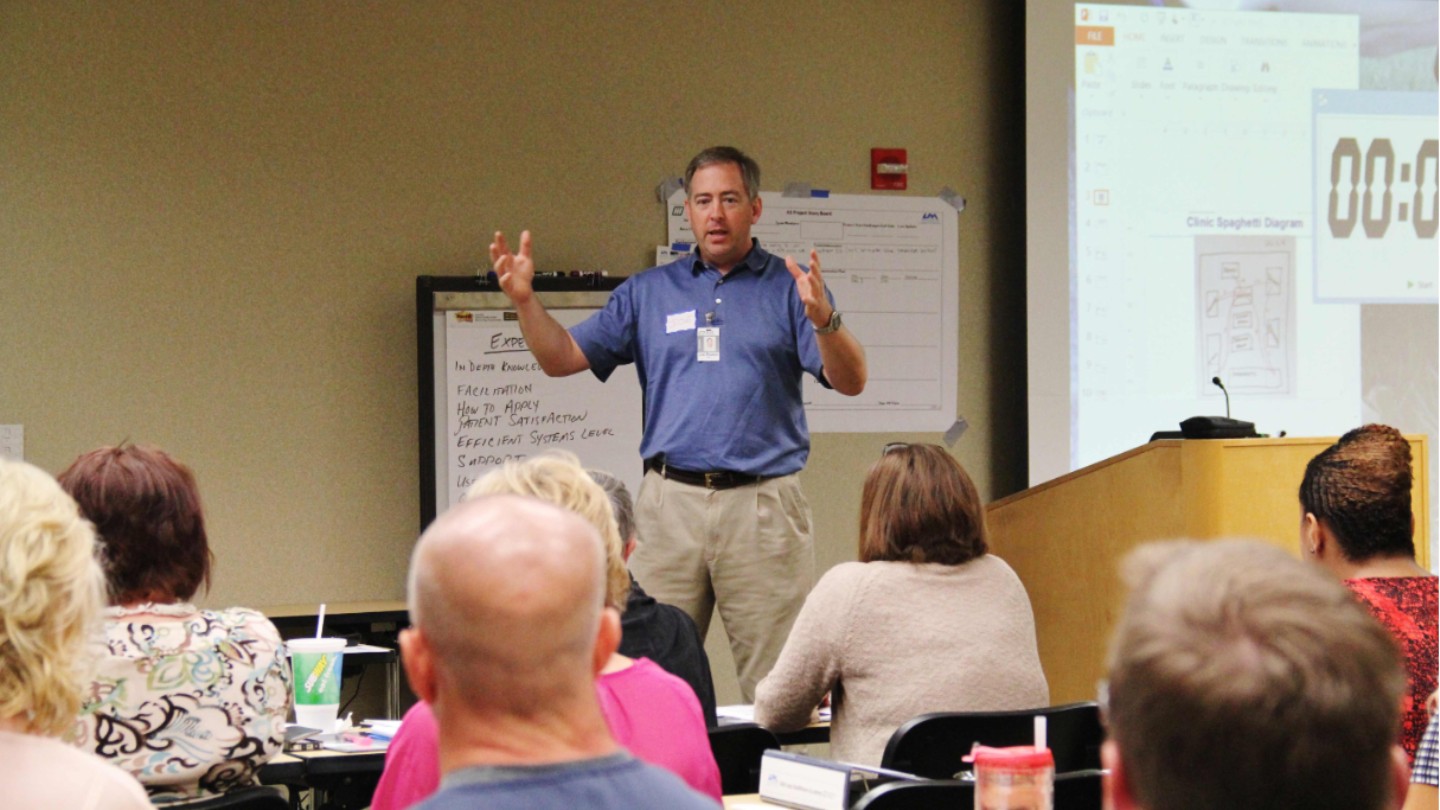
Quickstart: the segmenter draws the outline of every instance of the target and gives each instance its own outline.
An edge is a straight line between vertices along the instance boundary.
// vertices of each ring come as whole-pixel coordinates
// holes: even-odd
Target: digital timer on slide
[[[1433,93],[1332,90],[1314,92],[1314,287],[1316,300],[1368,302],[1435,302],[1440,250],[1437,234],[1440,175],[1440,142],[1437,138],[1437,96]]]

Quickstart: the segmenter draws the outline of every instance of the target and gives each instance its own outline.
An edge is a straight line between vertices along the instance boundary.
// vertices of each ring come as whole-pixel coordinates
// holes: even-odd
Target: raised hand
[[[489,248],[493,269],[496,274],[501,289],[514,304],[521,305],[526,303],[533,297],[533,282],[535,271],[531,233],[527,230],[522,232],[520,239],[520,249],[518,254],[510,252],[506,239],[502,232],[497,231]]]
[[[787,255],[785,259],[786,266],[796,283],[796,290],[805,308],[807,317],[815,327],[824,327],[829,323],[833,308],[825,294],[824,286],[817,250],[810,251],[810,264],[808,272],[803,270],[793,258]]]

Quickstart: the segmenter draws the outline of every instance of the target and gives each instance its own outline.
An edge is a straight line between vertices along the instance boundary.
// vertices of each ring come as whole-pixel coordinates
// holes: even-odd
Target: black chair
[[[948,780],[932,781],[896,781],[883,784],[866,793],[852,806],[851,810],[961,810],[972,807],[974,802],[974,783]]]
[[[266,785],[236,789],[221,795],[209,798],[163,805],[180,810],[289,810],[289,804],[285,792],[278,787]]]
[[[719,769],[722,783],[722,794],[744,794],[755,793],[759,791],[761,761],[765,750],[782,748],[773,731],[752,723],[740,723],[719,726],[708,731],[711,749]]]
[[[938,780],[917,782],[896,781],[883,784],[868,792],[852,806],[852,810],[960,810],[973,806],[974,796],[974,783],[968,781]],[[1054,783],[1054,810],[1103,810],[1102,770],[1084,770],[1057,774]]]
[[[1103,810],[1103,771],[1095,769],[1056,773],[1054,785],[1054,810]]]
[[[952,779],[959,773],[971,770],[971,765],[962,761],[976,743],[993,747],[1027,745],[1033,743],[1033,718],[1039,715],[1047,716],[1047,743],[1055,758],[1056,773],[1100,768],[1099,752],[1104,736],[1096,702],[1081,702],[1037,709],[999,712],[950,712],[925,714],[905,722],[891,735],[882,758],[882,767],[932,779]]]

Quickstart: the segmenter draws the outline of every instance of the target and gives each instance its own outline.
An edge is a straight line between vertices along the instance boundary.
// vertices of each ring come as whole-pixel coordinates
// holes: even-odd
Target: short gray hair
[[[714,146],[701,151],[689,162],[684,175],[684,188],[688,197],[690,192],[692,178],[697,171],[710,165],[723,164],[732,164],[737,166],[740,170],[747,195],[753,200],[759,195],[760,181],[760,169],[757,162],[737,148],[728,146]]]
[[[604,490],[610,501],[621,542],[625,544],[636,536],[633,501],[627,487],[623,482],[608,472],[592,469],[587,471],[591,478]]]

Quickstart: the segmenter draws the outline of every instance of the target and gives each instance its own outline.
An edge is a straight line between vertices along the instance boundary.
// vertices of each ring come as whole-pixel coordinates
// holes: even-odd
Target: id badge
[[[697,340],[697,362],[718,362],[720,358],[720,327],[711,327],[696,328]]]

